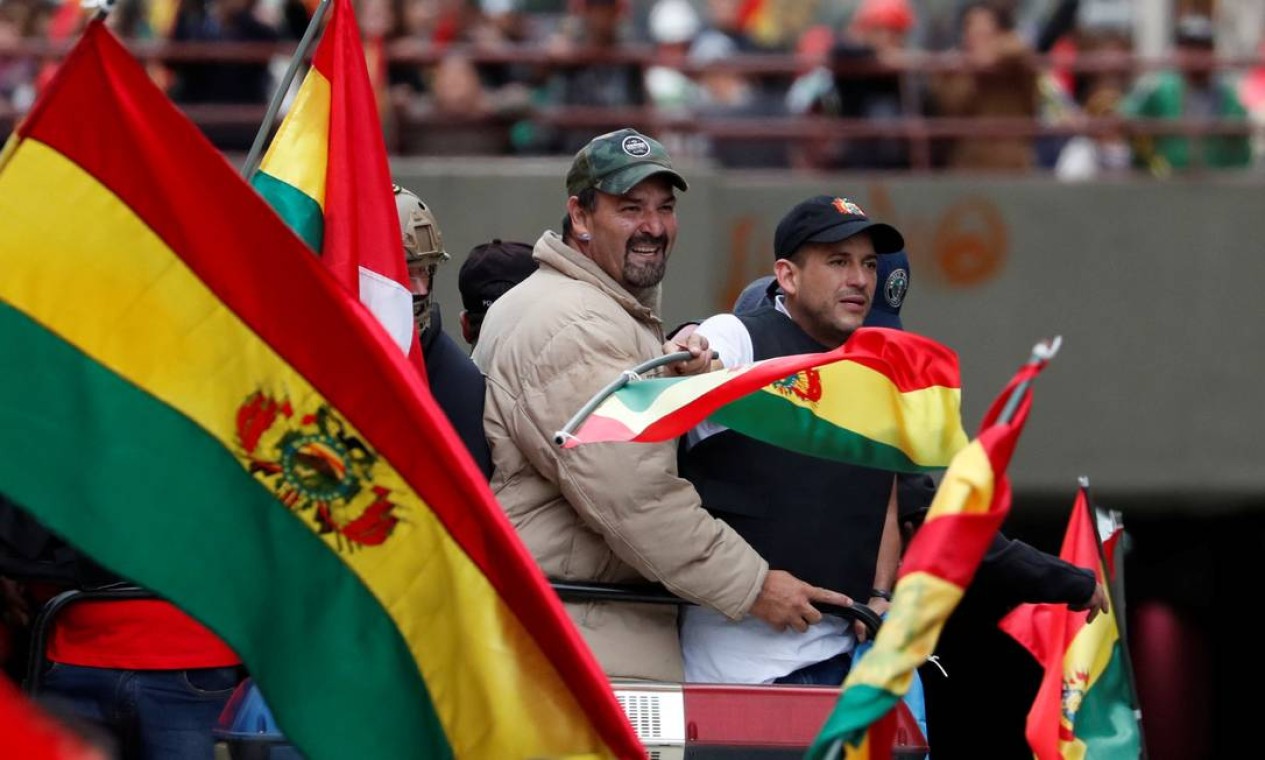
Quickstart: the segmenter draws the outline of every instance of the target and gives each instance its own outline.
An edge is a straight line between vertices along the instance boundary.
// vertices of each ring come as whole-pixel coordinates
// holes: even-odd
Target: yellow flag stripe
[[[291,186],[311,198],[323,209],[325,205],[331,95],[330,83],[317,68],[311,67],[303,81],[290,109],[278,130],[260,166],[261,171]]]
[[[962,588],[931,573],[915,572],[901,578],[895,589],[895,598],[900,601],[891,607],[877,636],[874,647],[863,657],[849,676],[847,686],[867,685],[896,694],[905,694],[909,689],[915,669],[930,657],[943,625],[964,594]]]
[[[955,456],[951,466],[937,490],[924,524],[928,524],[932,521],[958,514],[977,514],[989,511],[994,495],[995,481],[992,465],[984,448],[976,438]]]
[[[916,424],[921,420],[956,420],[960,404],[960,389],[941,386],[932,386],[902,393],[884,374],[859,363],[844,361],[820,368],[821,390],[819,402],[789,394],[782,394],[768,388],[763,391],[809,411],[829,424],[846,429],[864,437],[900,449],[914,462],[934,462],[946,451],[957,451],[967,444],[967,438],[959,425],[928,433],[923,425]]]

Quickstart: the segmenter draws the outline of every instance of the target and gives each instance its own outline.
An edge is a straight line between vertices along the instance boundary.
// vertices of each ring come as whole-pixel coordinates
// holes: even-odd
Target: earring
[[[578,239],[586,242],[591,241],[591,237],[590,233],[582,232],[577,235]]]

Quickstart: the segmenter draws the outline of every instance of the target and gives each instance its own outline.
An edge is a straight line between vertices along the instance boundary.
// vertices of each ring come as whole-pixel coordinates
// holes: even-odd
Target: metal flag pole
[[[555,444],[561,446],[573,435],[575,431],[602,402],[608,397],[632,381],[641,379],[640,375],[667,364],[690,359],[693,355],[688,351],[679,351],[649,360],[621,373],[620,376],[599,391],[578,411],[566,423],[554,436]],[[714,351],[711,356],[717,356]]]
[[[85,9],[96,9],[92,20],[104,20],[109,14],[113,10],[116,0],[83,0],[81,7]]]
[[[242,169],[242,177],[249,182],[257,170],[262,157],[263,147],[271,131],[278,112],[300,65],[306,60],[307,54],[314,41],[331,0],[320,0],[278,86],[274,92],[269,104],[263,121],[251,147]]]
[[[1115,620],[1118,633],[1122,639],[1121,645],[1122,661],[1130,687],[1134,716],[1137,721],[1139,736],[1140,760],[1146,760],[1147,755],[1144,731],[1136,681],[1127,639],[1124,636],[1126,628],[1118,613],[1120,609],[1113,585],[1110,578],[1104,577],[1104,587],[1109,600],[1111,614]],[[1084,498],[1095,540],[1100,564],[1105,574],[1108,567],[1105,551],[1098,527],[1096,511],[1091,496],[1088,476],[1083,475],[1078,477],[1078,485],[1084,494]],[[1124,568],[1117,568],[1117,572],[1122,572]]]
[[[1056,336],[1052,339],[1040,341],[1033,348],[1028,364],[1030,365],[1048,362],[1056,356],[1061,346],[1062,336]],[[1012,392],[998,418],[997,422],[1001,424],[1008,424],[1013,416],[1031,384],[1030,378],[1021,382]]]

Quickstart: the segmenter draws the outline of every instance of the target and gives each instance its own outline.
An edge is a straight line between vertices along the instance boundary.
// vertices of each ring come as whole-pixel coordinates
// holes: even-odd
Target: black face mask
[[[432,300],[431,295],[421,296],[412,294],[413,312],[414,320],[419,329],[419,333],[424,333],[429,328],[431,321],[431,306]]]

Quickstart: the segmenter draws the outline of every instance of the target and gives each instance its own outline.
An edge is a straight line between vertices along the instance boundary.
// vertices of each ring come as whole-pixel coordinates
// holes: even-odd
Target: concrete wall
[[[1258,394],[1265,369],[1265,306],[1258,291],[1265,280],[1265,189],[1256,178],[1200,183],[1128,181],[1110,184],[1062,185],[1046,180],[984,180],[717,174],[700,168],[688,172],[693,187],[680,201],[681,231],[665,285],[665,321],[672,323],[725,310],[744,283],[771,270],[771,231],[783,212],[798,200],[817,193],[844,194],[906,233],[913,269],[911,295],[904,312],[907,327],[934,337],[960,352],[965,419],[972,430],[990,401],[1040,337],[1063,335],[1064,350],[1040,380],[1035,408],[1011,471],[1017,488],[1071,498],[1077,474],[1088,474],[1099,493],[1115,493],[1193,511],[1246,499],[1265,504],[1265,447],[1258,439],[1265,420],[1265,400]],[[496,236],[533,242],[543,228],[557,229],[565,201],[562,182],[567,162],[526,163],[433,161],[396,164],[396,178],[434,206],[454,261],[440,271],[438,291],[449,330],[455,330],[459,306],[456,271],[471,246]]]

